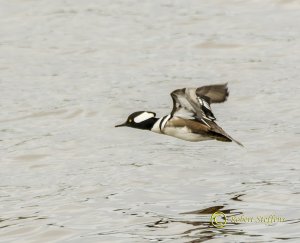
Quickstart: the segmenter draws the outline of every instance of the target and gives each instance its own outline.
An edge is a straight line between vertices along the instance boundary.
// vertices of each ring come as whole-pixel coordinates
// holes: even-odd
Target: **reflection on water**
[[[236,225],[237,223],[228,222],[225,228],[216,228],[212,226],[210,218],[213,213],[217,211],[220,211],[224,213],[228,216],[231,214],[238,215],[239,213],[234,210],[224,209],[224,206],[213,206],[211,207],[191,212],[181,213],[184,214],[197,214],[197,218],[193,220],[184,219],[176,218],[162,218],[159,220],[149,224],[144,225],[152,230],[150,231],[158,231],[157,234],[161,235],[158,241],[170,240],[187,239],[183,242],[203,242],[210,239],[217,238],[221,235],[230,236],[238,236],[257,237],[262,235],[254,234],[249,234],[241,229],[236,229],[232,226]],[[99,235],[122,234],[126,233],[135,235],[128,229],[126,230],[122,229],[120,230],[115,230],[108,232],[104,232],[97,234]],[[163,231],[169,231],[169,228],[176,228],[176,234],[164,234]],[[183,230],[188,227],[190,229]]]
[[[122,1],[53,1],[1,1],[0,80],[1,95],[0,140],[0,242],[7,242],[173,242],[279,242],[298,242],[300,218],[299,201],[299,111],[299,41],[300,1],[279,1],[275,0],[257,1],[171,1],[167,2],[126,0]],[[172,103],[169,92],[180,87],[229,82],[230,96],[226,103],[213,106],[214,112],[223,128],[244,144],[246,148],[240,148],[232,144],[210,141],[198,143],[189,143],[165,136],[132,129],[115,129],[114,125],[136,110],[153,110],[161,117],[171,110]],[[223,228],[216,228],[211,223],[211,215],[218,210],[228,217],[245,215],[254,216],[276,215],[287,220],[269,225],[262,223],[234,223],[229,220]]]

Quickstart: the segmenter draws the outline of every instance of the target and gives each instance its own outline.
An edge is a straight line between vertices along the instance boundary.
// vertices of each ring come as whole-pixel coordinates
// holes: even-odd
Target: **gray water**
[[[0,166],[0,242],[175,242],[300,242],[299,125],[300,2],[290,0],[242,1],[234,0],[190,1],[170,1],[104,0],[98,1],[0,0],[0,99],[1,103],[0,130],[1,161]],[[245,145],[243,149],[235,144],[213,141],[190,143],[170,137],[128,128],[113,128],[117,124],[123,122],[131,112],[150,109],[162,117],[170,112],[172,104],[169,94],[173,89],[228,82],[231,95],[226,103],[212,106],[219,124],[231,135]],[[228,222],[224,228],[214,228],[210,221],[210,215],[217,210],[224,212],[228,218],[235,215],[256,216],[276,215],[286,220],[269,225],[257,222],[239,223]]]

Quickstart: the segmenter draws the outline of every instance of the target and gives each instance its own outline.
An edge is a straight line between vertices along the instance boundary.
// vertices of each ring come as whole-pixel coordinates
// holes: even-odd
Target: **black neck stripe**
[[[166,116],[164,116],[161,120],[159,126],[161,132],[163,128],[162,125],[165,121],[167,122],[166,118],[167,119],[168,119],[168,120],[172,118],[172,116],[169,117],[169,119],[167,114]]]

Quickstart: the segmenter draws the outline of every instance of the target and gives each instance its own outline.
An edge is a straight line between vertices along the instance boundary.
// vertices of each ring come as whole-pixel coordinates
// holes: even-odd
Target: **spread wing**
[[[221,84],[219,85],[215,85],[205,86],[197,88],[186,88],[174,90],[171,94],[173,101],[173,109],[171,113],[173,117],[174,116],[192,120],[196,120],[204,123],[208,125],[206,120],[213,121],[216,119],[214,115],[210,106],[211,103],[217,103],[225,101],[228,96],[227,84]]]
[[[190,123],[190,126],[194,126],[194,130],[204,131],[209,132],[211,136],[215,136],[217,140],[226,141],[234,141],[238,144],[242,146],[242,144],[234,139],[230,136],[220,127],[213,121],[216,119],[211,109],[210,104],[224,102],[227,98],[229,94],[228,91],[227,84],[221,84],[219,85],[215,85],[205,86],[197,88],[186,88],[175,90],[171,93],[171,95],[173,102],[173,109],[170,115],[177,117],[194,121],[180,120],[178,121],[181,122]],[[203,124],[194,123],[195,120]],[[205,124],[205,128],[201,127]],[[191,122],[194,122],[192,125]]]

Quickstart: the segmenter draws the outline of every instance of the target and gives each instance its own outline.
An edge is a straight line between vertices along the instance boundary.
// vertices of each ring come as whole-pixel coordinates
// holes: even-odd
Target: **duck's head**
[[[159,119],[155,117],[156,115],[156,113],[148,111],[138,111],[133,113],[127,118],[127,119],[125,123],[118,125],[114,126],[116,127],[120,127],[125,126],[130,127],[147,130],[151,130],[151,129],[156,121]]]

